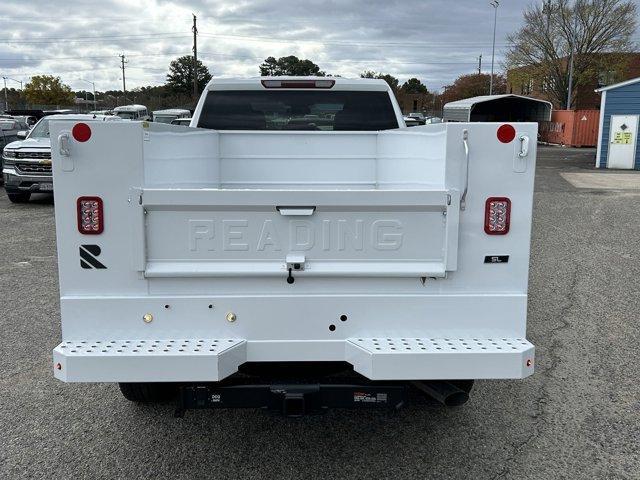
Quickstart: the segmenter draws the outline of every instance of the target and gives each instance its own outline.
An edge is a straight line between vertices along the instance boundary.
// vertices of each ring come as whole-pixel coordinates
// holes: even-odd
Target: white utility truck
[[[133,105],[127,105],[115,107],[113,110],[114,114],[126,120],[143,121],[152,120],[148,113],[147,107],[143,105],[131,104]]]
[[[536,123],[446,123],[406,128],[394,95],[384,81],[367,79],[266,77],[250,79],[213,79],[201,96],[190,127],[140,122],[88,123],[62,119],[51,122],[63,342],[53,352],[54,375],[64,382],[118,382],[126,398],[142,402],[176,396],[180,413],[189,408],[266,407],[297,415],[329,407],[398,407],[420,392],[450,406],[465,402],[474,379],[520,379],[533,373],[534,346],[525,339],[530,235],[537,132]]]

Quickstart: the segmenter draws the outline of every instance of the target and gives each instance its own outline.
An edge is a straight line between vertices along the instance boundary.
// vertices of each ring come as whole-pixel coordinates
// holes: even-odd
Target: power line
[[[75,17],[71,16],[52,17],[48,16],[39,18],[33,17],[12,18],[10,23],[41,23],[46,22],[48,23],[57,21],[72,22],[72,21],[79,22],[86,24],[87,20],[93,20],[102,23],[106,21],[138,23],[148,23],[150,19],[144,18],[132,18],[131,16],[113,17],[105,17],[101,16],[97,18],[86,18],[88,17],[83,15]]]
[[[156,33],[117,35],[109,35],[66,37],[42,37],[32,40],[4,39],[5,43],[54,43],[58,41],[81,42],[123,39],[139,40],[143,39],[160,40],[166,38],[181,37],[187,35],[180,32],[158,32]],[[479,47],[481,44],[466,41],[462,42],[433,43],[429,42],[368,42],[346,41],[319,41],[308,39],[294,41],[301,43],[365,47],[409,47],[463,49],[467,46]],[[321,60],[317,63],[332,65],[343,65],[347,63],[365,63],[370,65],[378,65],[382,63],[389,65],[472,65],[476,62],[464,61],[435,61],[431,62],[402,60],[392,60],[383,58],[369,59],[365,58],[353,59],[342,58],[335,60]],[[75,56],[10,58],[0,58],[0,62],[68,60],[83,61],[93,59],[109,59],[112,55],[94,55],[79,58]],[[243,39],[251,41],[287,43],[293,40],[280,38],[226,34],[200,33],[208,38],[224,38]],[[125,65],[127,57],[167,57],[181,54],[185,51],[175,52],[130,54],[125,58],[124,54],[120,55],[123,80],[123,89],[126,93]],[[216,52],[198,52],[205,57],[214,57],[227,58],[239,61],[263,61],[264,57],[220,53]],[[197,26],[197,17],[193,14],[193,25],[191,29],[193,34],[194,72],[194,96],[197,96],[197,36],[199,32]],[[143,74],[152,74],[152,72],[166,72],[166,70],[150,67],[138,66],[133,68],[141,70]],[[80,69],[76,68],[68,71],[58,71],[54,73],[67,73],[87,71],[109,70],[109,68],[94,68]],[[24,72],[14,74],[28,76]],[[12,67],[6,70],[16,70]]]
[[[219,34],[199,33],[203,36],[217,38],[239,38],[251,41],[255,41],[277,43],[308,43],[324,45],[355,46],[384,47],[382,46],[406,47],[451,48],[468,46],[470,47],[487,46],[491,46],[493,43],[466,42],[440,42],[436,43],[424,42],[367,42],[345,41],[327,41],[306,39],[290,38],[280,38],[242,35],[232,34]],[[511,46],[511,43],[506,43],[502,46]]]
[[[344,63],[366,63],[372,65],[376,65],[382,63],[386,64],[403,65],[476,65],[476,61],[462,62],[396,62],[382,59],[370,60],[360,60],[346,59],[333,61],[329,60],[318,62],[322,64],[337,65]],[[54,75],[81,72],[108,71],[114,70],[112,67],[96,68],[92,66],[87,68],[76,68],[69,70],[55,70],[49,73]],[[142,66],[128,66],[129,69],[141,70],[143,74],[155,75],[161,73],[166,73],[168,69],[155,68]],[[12,72],[9,74],[21,77],[30,77],[36,75],[40,75],[44,72],[41,71],[37,72]],[[242,58],[242,60],[263,61],[264,59],[256,57],[254,58]],[[207,57],[208,54],[200,52],[199,55]],[[11,67],[4,70],[16,70]]]
[[[39,60],[43,61],[52,60],[75,60],[98,59],[105,59],[112,58],[114,55],[98,55],[94,56],[84,56],[80,57],[76,56],[58,57],[32,57],[16,58],[18,57],[10,58],[0,58],[0,61],[14,62],[17,61],[26,61]],[[184,52],[179,52],[151,53],[129,54],[128,53],[127,57],[140,57],[163,56],[179,55]]]
[[[106,67],[102,68],[89,68],[83,69],[61,70],[55,70],[47,74],[56,75],[66,74],[73,73],[87,72],[108,71],[114,71],[114,67]],[[164,69],[153,69],[144,67],[140,67],[128,66],[127,69],[136,69],[143,70],[141,74],[156,75],[167,71]],[[24,72],[15,72],[9,74],[20,77],[30,77],[44,74],[41,70],[40,72],[32,72],[28,73]],[[121,66],[117,68],[120,70]]]
[[[454,42],[450,41],[444,42],[413,42],[409,41],[395,42],[377,42],[341,41],[267,37],[251,35],[225,34],[215,34],[196,32],[203,36],[217,38],[236,38],[252,41],[279,43],[289,43],[293,41],[297,43],[309,43],[327,45],[354,46],[384,47],[388,46],[403,47],[451,48],[469,46],[477,47],[483,45],[488,46],[492,43],[485,44],[469,41]],[[41,44],[63,42],[86,42],[113,39],[161,39],[191,36],[185,32],[159,32],[155,33],[114,35],[82,36],[68,37],[37,37],[30,39],[0,38],[0,42],[7,44]],[[502,45],[510,47],[511,43],[506,43]]]
[[[186,32],[180,31],[176,31],[174,32],[162,32],[138,34],[110,35],[112,34],[100,35],[87,35],[68,37],[70,36],[58,36],[54,37],[46,36],[32,38],[35,40],[72,40],[91,39],[116,38],[143,37],[153,35],[168,35],[183,34]],[[0,38],[0,41],[5,42],[13,42],[11,41],[21,42],[30,41],[26,39],[6,38]]]
[[[130,66],[127,68],[132,69],[136,69],[148,71],[153,72],[167,72],[168,69],[165,68],[163,69],[156,68],[143,66]]]
[[[471,61],[449,62],[409,62],[386,60],[388,59],[354,59],[326,60],[319,62],[320,64],[339,65],[346,63],[366,63],[370,65],[376,65],[381,63],[399,65],[476,65],[476,63]],[[109,67],[90,67],[88,68],[76,68],[69,70],[56,70],[51,72],[51,74],[61,74],[83,72],[106,71],[113,70]],[[143,74],[154,75],[167,72],[167,69],[156,68],[143,66],[129,66],[126,68],[141,70]],[[211,56],[217,56],[230,57],[250,61],[263,61],[264,59],[260,57],[239,57],[231,55],[215,53],[199,52],[199,54],[206,57]],[[42,74],[42,71],[33,73],[21,72],[10,72],[11,75],[23,77],[28,77]],[[127,58],[133,55],[126,55]],[[15,70],[13,68],[5,70]],[[112,58],[111,56],[106,58]]]
[[[329,63],[331,64],[349,62],[366,63],[376,63],[383,62],[391,64],[406,65],[460,65],[475,64],[475,62],[459,61],[434,61],[434,62],[395,60],[384,58],[369,59],[365,58],[356,59],[350,58],[342,58],[335,60],[320,60],[320,63]],[[60,60],[76,60],[101,59],[110,59],[113,55],[97,55],[78,58],[77,56],[67,57],[37,57],[15,58],[0,58],[0,61],[12,62],[21,61],[30,61],[37,60],[41,61]],[[263,61],[264,57],[220,53],[218,52],[198,52],[200,56],[209,57],[217,57],[228,58],[236,60],[248,60]],[[167,57],[184,54],[184,50],[175,52],[151,53],[128,54],[126,58],[135,57]],[[145,68],[143,67],[128,67],[131,68]]]
[[[101,42],[105,40],[124,40],[128,39],[137,40],[158,40],[190,36],[190,34],[182,32],[174,33],[151,33],[135,35],[116,35],[94,36],[70,37],[37,37],[33,39],[17,39],[13,38],[7,39],[0,39],[0,43],[24,45],[27,44],[39,45],[46,44],[53,44],[63,42],[69,42],[88,43]]]
[[[476,61],[459,61],[429,62],[421,61],[417,62],[398,60],[392,60],[384,58],[368,59],[360,59],[343,58],[335,60],[328,60],[326,59],[318,60],[317,63],[324,64],[360,63],[380,63],[400,65],[475,65]],[[247,60],[264,61],[264,57],[257,57],[241,56],[230,54],[207,52],[200,52],[200,56],[217,56],[241,60]]]
[[[0,62],[33,61],[66,60],[108,59],[114,57],[112,55],[94,55],[90,56],[84,56],[80,57],[76,56],[58,56],[36,57],[27,56],[23,57],[4,58],[0,58]],[[180,55],[184,53],[184,51],[178,51],[174,52],[128,54],[127,57],[162,57]],[[238,59],[248,59],[265,60],[261,57],[251,57],[232,54],[226,54],[211,52],[212,53],[198,52],[202,55],[208,55],[221,56]],[[396,63],[410,64],[411,62],[400,61]],[[358,59],[354,61],[369,61],[366,59]],[[353,59],[343,59],[343,61],[350,61]],[[426,62],[414,62],[417,64],[422,64]]]

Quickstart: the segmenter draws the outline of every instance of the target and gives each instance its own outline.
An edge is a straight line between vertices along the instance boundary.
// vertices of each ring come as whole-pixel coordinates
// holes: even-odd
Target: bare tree
[[[512,45],[506,56],[507,67],[511,70],[509,80],[513,83],[519,81],[524,84],[533,81],[538,83],[554,103],[566,106],[568,92],[570,59],[573,51],[573,98],[578,87],[586,84],[601,72],[615,72],[624,67],[625,54],[634,50],[633,35],[636,29],[636,18],[637,8],[634,0],[545,0],[542,5],[533,5],[524,10],[524,26],[507,38]]]

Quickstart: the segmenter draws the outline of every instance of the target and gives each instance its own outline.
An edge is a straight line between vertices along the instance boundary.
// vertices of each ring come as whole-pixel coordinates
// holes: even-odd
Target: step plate
[[[501,379],[526,377],[532,374],[534,369],[534,346],[524,338],[490,337],[475,336],[467,338],[352,338],[346,340],[346,360],[352,364],[357,372],[372,380]]]
[[[160,340],[98,340],[66,341],[57,346],[53,352],[54,377],[66,382],[165,382],[188,381],[219,381],[236,372],[239,365],[246,361],[246,341],[242,339],[182,339]]]

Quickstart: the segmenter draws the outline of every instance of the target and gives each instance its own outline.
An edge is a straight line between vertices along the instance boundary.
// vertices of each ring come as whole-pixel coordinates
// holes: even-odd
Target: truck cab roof
[[[266,76],[264,77],[234,78],[213,78],[207,85],[206,90],[262,90],[266,89],[269,82],[291,82],[292,85],[298,82],[309,82],[308,90],[317,88],[322,89],[344,91],[388,91],[390,88],[384,79],[353,78],[333,77],[301,76]],[[311,82],[333,82],[332,87],[314,87]],[[281,89],[303,89],[306,87],[288,87],[283,85],[279,87],[270,87]]]

